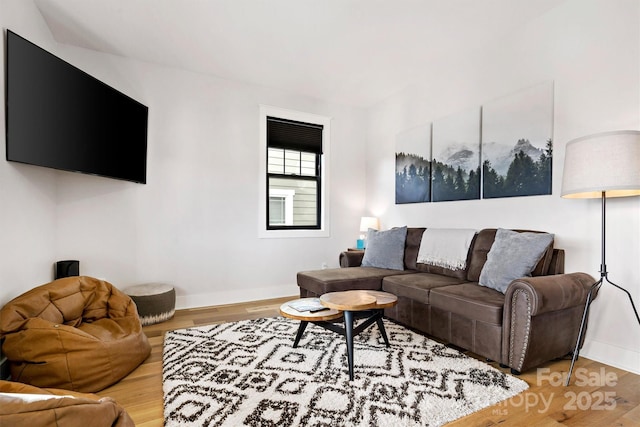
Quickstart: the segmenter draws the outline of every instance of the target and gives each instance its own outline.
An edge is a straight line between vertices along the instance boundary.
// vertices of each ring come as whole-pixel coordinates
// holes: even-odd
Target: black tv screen
[[[126,180],[146,184],[147,130],[148,108],[140,103],[12,32],[8,30],[6,40],[6,159],[11,161]]]

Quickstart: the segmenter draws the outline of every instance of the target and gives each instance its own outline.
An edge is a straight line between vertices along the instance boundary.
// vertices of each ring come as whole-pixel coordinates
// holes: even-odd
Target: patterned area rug
[[[165,426],[394,426],[438,426],[499,402],[526,390],[528,386],[525,382],[389,321],[384,320],[391,347],[386,347],[375,324],[354,339],[354,382],[348,382],[345,338],[310,323],[297,349],[291,347],[300,322],[282,318],[268,318],[171,331],[165,335],[163,358],[163,382]]]

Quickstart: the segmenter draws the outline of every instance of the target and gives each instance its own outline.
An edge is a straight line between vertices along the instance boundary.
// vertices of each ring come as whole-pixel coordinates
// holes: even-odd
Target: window
[[[328,132],[329,118],[263,106],[261,110],[261,188],[260,231],[261,237],[310,237],[327,235],[325,184],[326,178],[325,161],[328,145]]]
[[[276,225],[293,225],[293,198],[296,190],[281,189],[277,188],[269,188],[269,204],[268,208],[269,216],[269,224]]]
[[[267,229],[320,229],[320,214],[321,202],[319,189],[321,182],[320,159],[322,152],[322,125],[295,121],[269,116],[267,120],[267,182],[269,197],[269,201],[267,205]]]

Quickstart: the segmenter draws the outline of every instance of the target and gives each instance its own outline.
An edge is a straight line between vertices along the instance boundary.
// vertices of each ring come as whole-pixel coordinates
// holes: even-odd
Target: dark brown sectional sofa
[[[301,297],[318,296],[328,292],[358,289],[382,290],[397,295],[399,304],[385,311],[386,317],[439,339],[510,367],[513,373],[519,373],[572,352],[576,342],[587,294],[594,279],[586,273],[564,274],[564,251],[550,246],[531,273],[531,277],[525,277],[512,281],[504,294],[498,291],[478,284],[480,275],[496,235],[496,229],[485,229],[478,232],[472,241],[464,270],[454,270],[416,262],[421,239],[425,228],[408,228],[404,254],[404,271],[360,266],[364,252],[344,252],[340,254],[340,268],[301,272],[296,275]]]

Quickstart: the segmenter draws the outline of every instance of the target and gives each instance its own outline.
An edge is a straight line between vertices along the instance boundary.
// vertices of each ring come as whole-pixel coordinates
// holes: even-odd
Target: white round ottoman
[[[125,288],[124,292],[131,297],[136,304],[141,323],[144,326],[154,324],[168,320],[174,316],[175,310],[175,291],[173,286],[161,283],[149,283]]]

